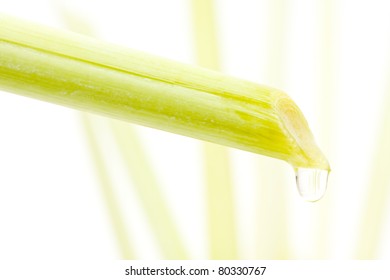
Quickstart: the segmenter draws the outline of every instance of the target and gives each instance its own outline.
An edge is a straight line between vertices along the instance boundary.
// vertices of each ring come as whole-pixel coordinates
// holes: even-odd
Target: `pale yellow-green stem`
[[[87,113],[81,117],[85,128],[87,142],[90,149],[94,164],[96,169],[103,198],[106,204],[116,238],[120,253],[122,259],[134,259],[135,255],[133,251],[133,246],[131,245],[129,232],[127,230],[125,224],[126,224],[121,211],[119,207],[118,200],[115,196],[112,186],[112,181],[110,180],[106,165],[100,148],[96,140],[97,134],[94,128],[94,123],[89,115]]]
[[[295,167],[317,168],[329,170],[329,165],[325,157],[317,146],[302,113],[292,100],[284,93],[275,89],[223,75],[217,72],[178,63],[68,32],[57,30],[18,20],[2,15],[0,19],[0,88],[5,90],[39,99],[144,125],[277,158],[288,162]]]
[[[207,213],[209,240],[209,252],[211,259],[237,259],[237,245],[235,215],[234,210],[233,188],[231,176],[230,161],[228,149],[222,146],[205,142],[203,147],[205,179],[206,187]],[[214,70],[219,70],[220,66],[218,50],[217,33],[215,14],[215,4],[213,0],[192,0],[192,8],[197,62],[200,66]]]

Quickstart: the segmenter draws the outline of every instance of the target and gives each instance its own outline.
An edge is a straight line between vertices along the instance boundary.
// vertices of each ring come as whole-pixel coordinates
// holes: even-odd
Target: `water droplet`
[[[298,190],[302,198],[308,201],[313,202],[321,199],[324,195],[327,187],[328,175],[329,172],[327,170],[308,168],[298,168],[296,172],[296,181]]]

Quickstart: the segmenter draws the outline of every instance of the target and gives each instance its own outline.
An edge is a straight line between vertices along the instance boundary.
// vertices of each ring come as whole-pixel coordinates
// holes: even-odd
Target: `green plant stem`
[[[48,28],[0,15],[0,88],[12,92],[63,105],[177,133],[270,156],[287,161],[295,167],[330,169],[326,159],[315,143],[307,123],[299,109],[287,95],[278,90],[223,75],[219,73],[174,62],[98,41],[84,36]]]

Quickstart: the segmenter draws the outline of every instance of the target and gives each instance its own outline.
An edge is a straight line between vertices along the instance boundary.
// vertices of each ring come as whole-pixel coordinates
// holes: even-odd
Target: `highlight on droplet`
[[[296,181],[298,190],[301,197],[307,201],[313,202],[317,201],[323,197],[325,193],[327,188],[328,174],[329,174],[328,170],[321,169],[307,168],[298,168],[296,171]]]

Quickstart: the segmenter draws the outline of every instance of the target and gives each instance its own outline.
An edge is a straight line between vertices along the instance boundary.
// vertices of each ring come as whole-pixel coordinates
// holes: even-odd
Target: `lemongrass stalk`
[[[99,179],[99,183],[102,195],[107,207],[110,219],[118,245],[120,253],[122,259],[135,259],[135,255],[133,251],[133,246],[131,245],[130,236],[126,227],[124,218],[118,204],[118,199],[116,198],[112,188],[112,182],[110,179],[105,162],[101,153],[101,149],[96,140],[96,132],[94,128],[94,123],[89,115],[87,114],[82,116],[82,121],[85,129],[86,137],[91,153],[97,174]]]
[[[209,252],[211,259],[237,259],[237,247],[236,228],[233,193],[233,187],[231,175],[229,151],[226,147],[205,142],[203,146],[204,167],[206,188],[206,194],[209,242]],[[217,32],[215,14],[215,4],[213,0],[192,0],[191,3],[195,40],[195,47],[197,64],[203,67],[214,70],[218,70],[220,66],[218,51]]]
[[[317,168],[328,170],[329,165],[325,157],[317,146],[302,113],[294,102],[282,91],[223,75],[217,72],[182,64],[128,49],[76,34],[49,28],[1,15],[0,20],[0,89],[31,97],[152,127],[273,157],[287,161],[295,167]]]
[[[181,237],[161,191],[161,187],[158,180],[155,175],[155,171],[152,167],[146,154],[137,132],[131,124],[116,120],[111,120],[109,124],[116,140],[126,168],[133,182],[143,209],[146,213],[149,223],[153,229],[153,233],[159,245],[161,253],[164,259],[187,259],[188,256]],[[94,33],[86,21],[73,12],[62,7],[60,10],[62,17],[66,23],[68,29],[84,35],[91,35]],[[82,118],[87,118],[90,122],[83,122],[87,131],[89,130],[91,125],[95,123],[96,119],[91,114],[86,114]],[[91,136],[88,141],[93,141],[97,144],[99,135]],[[94,158],[101,152],[97,149],[92,149],[92,153],[98,153]],[[104,169],[99,172],[106,172]]]

